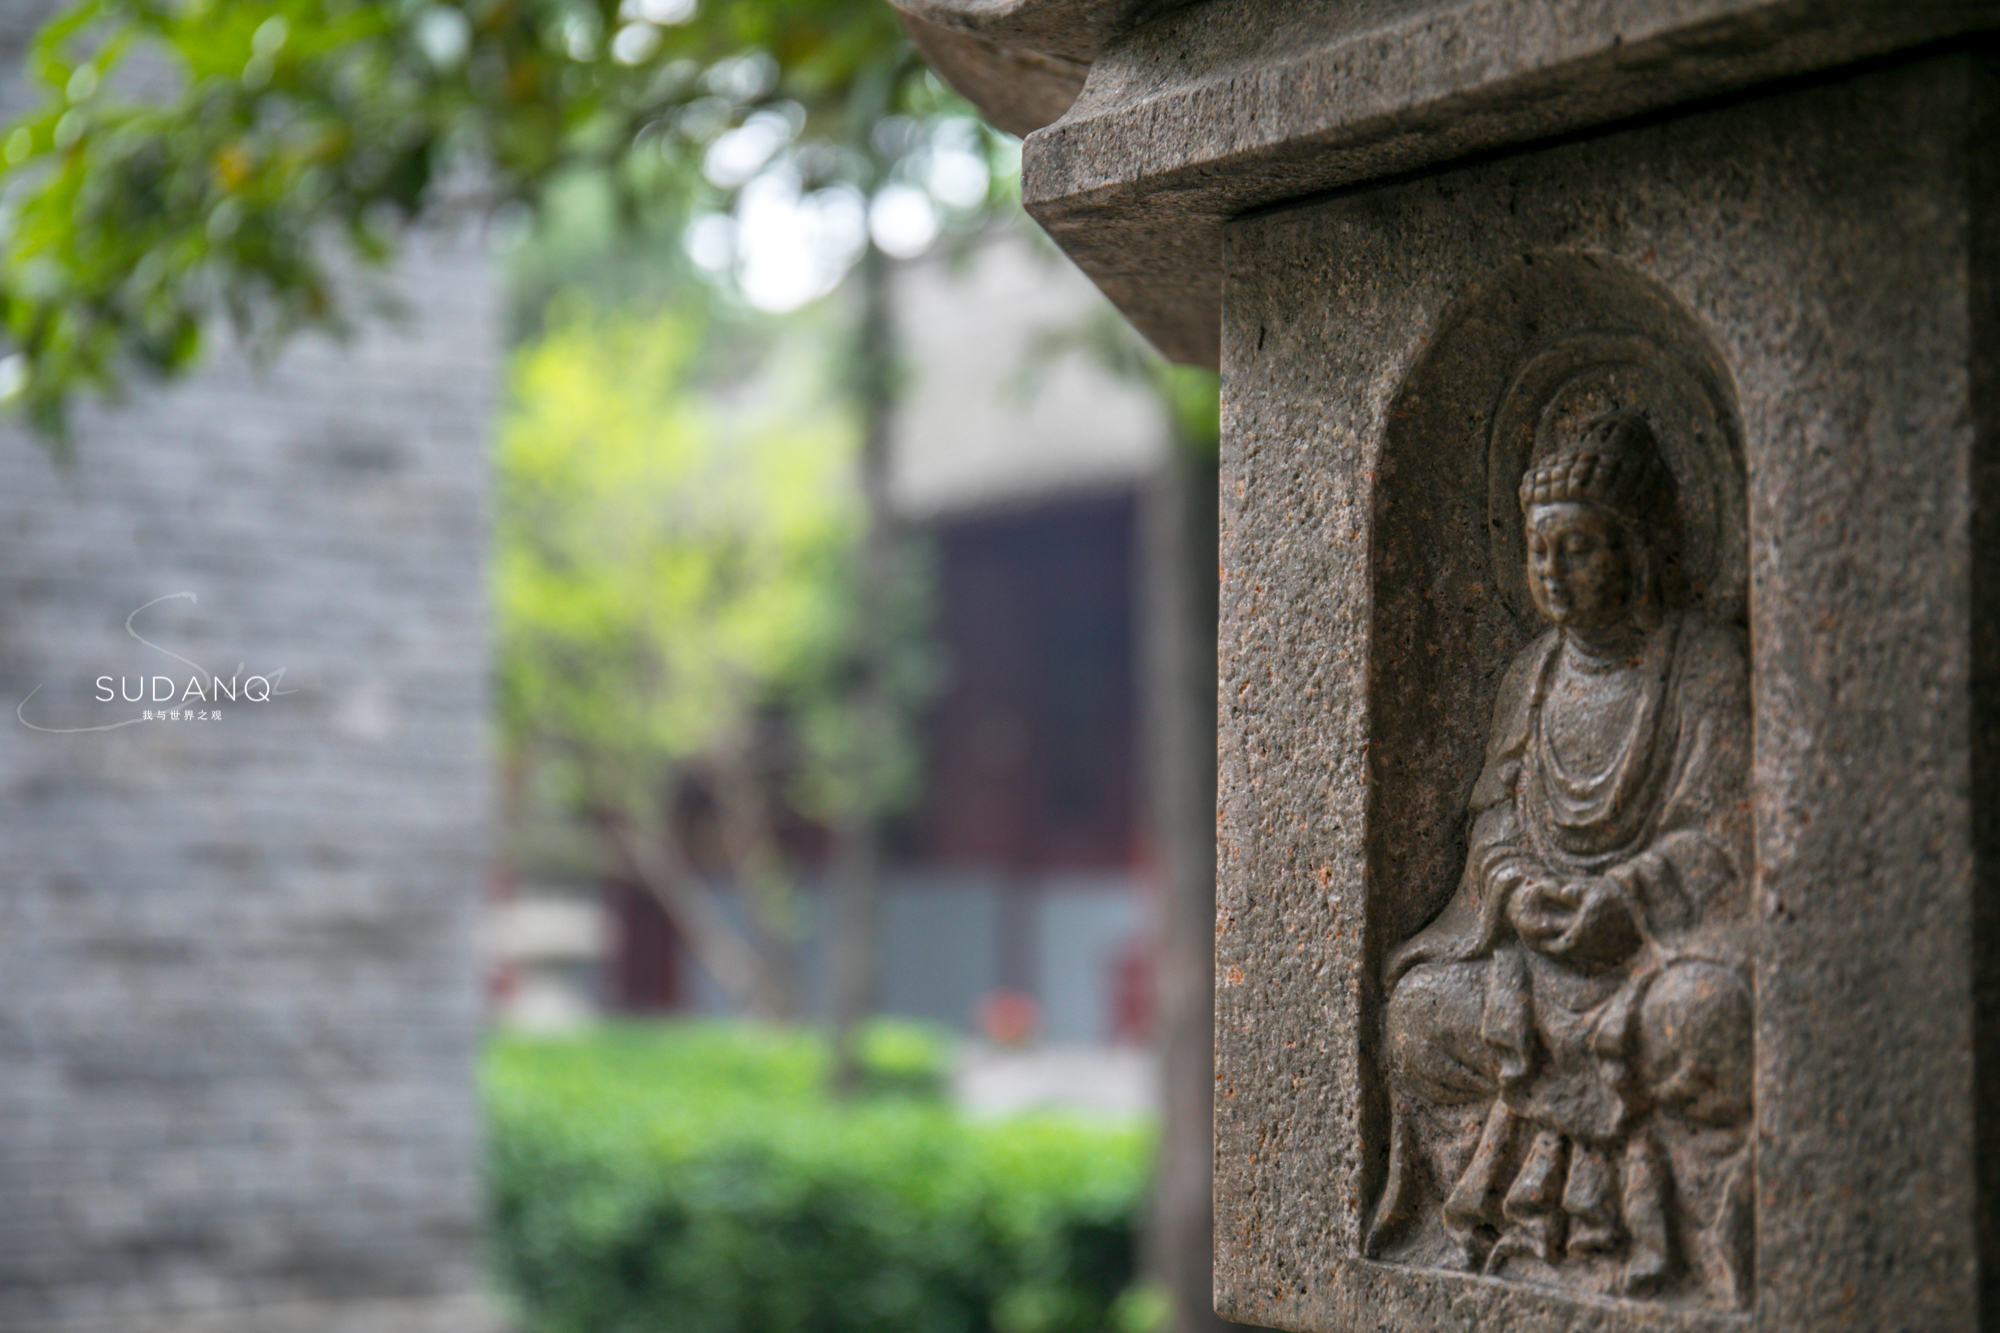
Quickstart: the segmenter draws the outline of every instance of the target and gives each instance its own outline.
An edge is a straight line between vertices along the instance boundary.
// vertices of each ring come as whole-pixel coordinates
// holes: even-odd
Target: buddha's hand
[[[1513,887],[1507,906],[1508,920],[1521,940],[1534,950],[1592,972],[1622,963],[1639,946],[1640,936],[1630,910],[1617,883],[1603,876],[1562,882],[1542,875],[1529,875]]]
[[[1547,952],[1572,924],[1574,904],[1562,882],[1539,874],[1527,874],[1512,885],[1506,908],[1507,920],[1524,943],[1538,951]]]
[[[1553,897],[1560,903],[1564,923],[1561,929],[1535,947],[1551,957],[1560,958],[1587,971],[1602,971],[1623,962],[1638,948],[1642,940],[1633,915],[1619,884],[1607,877],[1593,877],[1564,883]]]

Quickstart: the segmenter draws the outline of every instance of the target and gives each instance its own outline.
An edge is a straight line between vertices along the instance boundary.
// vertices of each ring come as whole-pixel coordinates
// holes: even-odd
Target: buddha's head
[[[1672,477],[1662,462],[1651,427],[1639,413],[1618,410],[1595,418],[1573,439],[1524,475],[1518,492],[1525,523],[1528,585],[1539,613],[1554,626],[1588,633],[1612,630],[1628,623],[1654,623],[1659,615],[1662,567],[1666,560],[1674,503]]]

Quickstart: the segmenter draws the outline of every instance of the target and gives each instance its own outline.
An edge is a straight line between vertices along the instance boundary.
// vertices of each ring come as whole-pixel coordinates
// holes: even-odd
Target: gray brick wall
[[[486,441],[498,361],[493,272],[475,236],[426,238],[394,279],[411,318],[344,348],[310,340],[261,373],[225,352],[194,382],[84,415],[75,463],[64,471],[25,435],[0,432],[0,1112],[0,1329],[467,1329],[474,1324],[477,1121],[472,1069],[481,1008],[473,941],[491,808],[487,743]],[[221,674],[284,671],[280,697],[222,704],[219,720],[142,722],[112,730],[51,734],[19,724],[13,711],[44,727],[104,725],[154,705],[96,702],[95,677],[192,676],[189,667],[126,637],[124,617],[151,599],[182,592],[134,622],[159,646]]]

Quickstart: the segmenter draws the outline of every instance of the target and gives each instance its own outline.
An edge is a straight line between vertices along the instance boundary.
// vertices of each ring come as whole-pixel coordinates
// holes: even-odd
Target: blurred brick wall
[[[134,624],[160,647],[224,676],[285,670],[275,699],[221,704],[221,718],[52,735],[0,718],[0,1330],[474,1330],[478,1144],[473,1064],[481,1007],[473,940],[491,807],[487,750],[486,439],[499,360],[493,270],[475,236],[427,238],[393,280],[409,318],[342,348],[313,339],[261,374],[224,352],[192,383],[84,415],[74,464],[62,470],[28,437],[0,432],[0,702],[43,727],[105,725],[156,705],[96,702],[93,678],[165,675],[184,688],[191,668],[126,636],[127,613],[172,592]],[[19,37],[13,6],[0,45]]]

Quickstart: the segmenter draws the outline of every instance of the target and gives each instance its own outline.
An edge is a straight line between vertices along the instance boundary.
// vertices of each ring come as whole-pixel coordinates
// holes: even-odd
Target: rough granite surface
[[[1288,1329],[1975,1329],[1992,1303],[1994,1183],[1995,939],[1996,559],[1983,500],[1995,494],[1996,344],[1992,70],[1974,55],[1944,56],[1242,219],[1228,226],[1223,313],[1224,418],[1217,961],[1217,1300],[1227,1316]],[[1521,631],[1502,613],[1487,534],[1485,433],[1510,360],[1601,309],[1571,292],[1589,269],[1664,296],[1706,337],[1734,393],[1747,469],[1756,851],[1750,944],[1756,964],[1756,1281],[1747,1313],[1568,1297],[1553,1289],[1357,1259],[1384,1165],[1377,1038],[1380,956],[1438,901],[1464,845],[1463,810],[1496,684]],[[1538,261],[1555,269],[1544,300],[1502,297]],[[1433,357],[1459,356],[1443,376],[1416,374]]]

